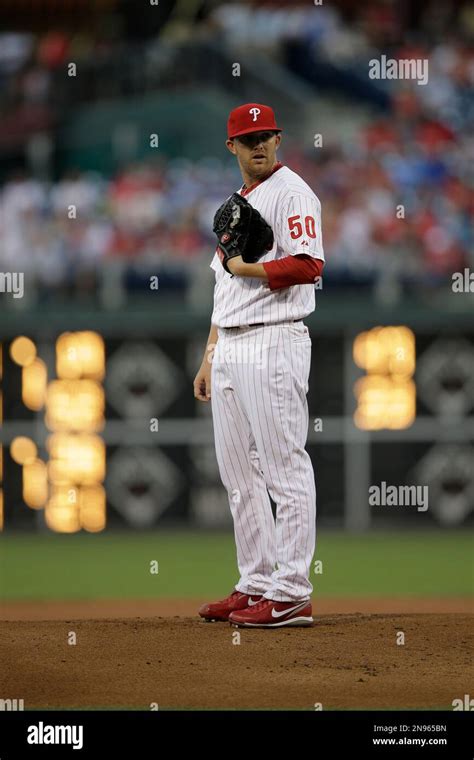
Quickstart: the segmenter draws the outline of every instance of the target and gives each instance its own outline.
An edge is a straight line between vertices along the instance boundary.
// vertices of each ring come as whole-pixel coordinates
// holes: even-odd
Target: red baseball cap
[[[271,107],[257,103],[248,103],[238,107],[231,111],[228,119],[227,130],[229,139],[242,135],[262,131],[282,131],[276,124],[274,111]]]

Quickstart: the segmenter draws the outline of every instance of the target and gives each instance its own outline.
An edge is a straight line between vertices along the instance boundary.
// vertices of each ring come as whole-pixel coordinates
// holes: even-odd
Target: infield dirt
[[[190,600],[163,601],[167,616],[138,617],[136,613],[151,614],[146,602],[83,602],[49,605],[13,603],[3,608],[0,625],[2,660],[1,697],[23,699],[25,708],[130,708],[149,709],[154,702],[162,709],[199,708],[279,708],[314,710],[317,702],[325,709],[441,708],[452,709],[452,701],[474,692],[472,657],[474,615],[466,611],[453,611],[454,601],[446,599],[446,612],[442,612],[443,601],[426,605],[435,612],[407,612],[405,603],[403,612],[330,612],[316,615],[312,629],[237,630],[226,623],[206,623],[185,614],[196,608]],[[72,631],[76,636],[76,645],[67,643]],[[339,609],[342,603],[339,599],[333,609]]]

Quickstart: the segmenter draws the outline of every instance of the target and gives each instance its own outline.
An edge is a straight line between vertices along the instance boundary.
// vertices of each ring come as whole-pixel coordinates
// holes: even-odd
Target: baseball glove
[[[246,263],[255,263],[273,246],[274,236],[271,228],[256,209],[243,197],[237,193],[233,193],[220,207],[214,216],[213,231],[217,235],[218,243],[216,251],[225,270],[230,273],[227,263],[232,257],[241,256]]]

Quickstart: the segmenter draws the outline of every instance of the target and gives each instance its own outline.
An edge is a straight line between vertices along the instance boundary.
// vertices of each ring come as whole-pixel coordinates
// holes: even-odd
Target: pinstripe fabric
[[[307,328],[302,322],[279,324],[283,321],[304,318],[315,309],[314,285],[297,285],[273,291],[260,279],[233,277],[223,269],[216,254],[210,264],[215,272],[214,307],[211,322],[219,327],[219,336],[212,363],[211,398],[217,459],[222,481],[227,490],[233,518],[240,578],[236,586],[240,592],[264,595],[279,602],[308,599],[312,590],[309,576],[316,536],[316,488],[311,460],[305,449],[308,427],[307,395],[311,356],[311,342]],[[260,261],[268,261],[303,253],[324,260],[321,231],[321,205],[311,188],[295,173],[283,166],[245,195],[273,228],[275,241],[273,248]],[[266,327],[227,330],[222,328],[266,322]],[[276,521],[272,517],[269,493],[276,504]]]
[[[309,580],[310,565],[315,548],[316,490],[311,460],[305,449],[308,427],[307,395],[311,355],[311,340],[306,326],[302,322],[231,331],[220,329],[212,365],[211,397],[216,453],[221,479],[228,493],[230,507],[233,517],[240,579],[235,587],[241,592],[254,594],[261,593],[277,602],[308,599],[313,587]],[[268,493],[276,503],[276,522],[273,518]]]
[[[321,206],[319,200],[308,185],[294,172],[284,166],[245,195],[249,203],[257,209],[273,229],[275,242],[273,248],[259,260],[263,263],[291,255],[305,253],[324,260],[321,226]],[[211,321],[220,328],[262,322],[273,323],[305,317],[315,309],[315,292],[312,284],[298,285],[274,291],[270,290],[268,283],[256,278],[233,277],[224,270],[218,257],[215,253],[210,266],[215,272],[214,306]]]

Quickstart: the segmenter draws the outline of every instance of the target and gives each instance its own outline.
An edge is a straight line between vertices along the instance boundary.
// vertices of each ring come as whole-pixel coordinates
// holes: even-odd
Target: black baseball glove
[[[255,263],[273,246],[274,236],[271,228],[256,209],[243,197],[239,193],[235,193],[221,205],[214,216],[213,230],[217,236],[218,244],[216,251],[225,270],[230,273],[227,264],[228,260],[240,255],[246,263]]]

